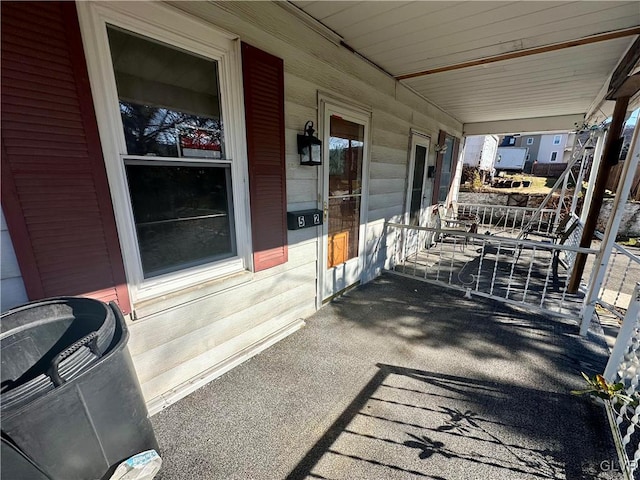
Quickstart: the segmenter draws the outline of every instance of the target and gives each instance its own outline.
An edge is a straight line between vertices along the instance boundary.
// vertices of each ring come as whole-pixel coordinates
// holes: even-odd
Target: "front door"
[[[414,226],[428,226],[430,200],[432,195],[434,167],[430,168],[428,156],[430,141],[429,137],[413,132],[412,136],[408,175],[408,186],[405,216],[405,223]],[[425,231],[419,232],[412,230],[407,230],[406,241],[406,253],[412,252],[420,245],[424,246],[427,240]]]
[[[369,146],[368,141],[369,116],[326,103],[324,107],[323,144],[324,148],[323,175],[323,202],[325,210],[325,219],[323,227],[322,284],[322,299],[326,300],[360,280],[364,263],[363,254],[366,217],[363,205],[363,194],[366,190],[366,178],[365,169]]]

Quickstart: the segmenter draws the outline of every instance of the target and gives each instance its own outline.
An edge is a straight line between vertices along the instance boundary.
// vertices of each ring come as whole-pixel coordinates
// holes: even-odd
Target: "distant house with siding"
[[[529,161],[541,163],[568,163],[575,140],[575,133],[569,132],[557,132],[559,133],[530,135],[523,134],[516,138],[515,146],[529,148]]]

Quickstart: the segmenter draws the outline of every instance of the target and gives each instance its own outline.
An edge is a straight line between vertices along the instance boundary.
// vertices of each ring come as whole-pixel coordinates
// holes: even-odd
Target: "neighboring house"
[[[515,142],[515,146],[529,148],[529,161],[541,163],[568,163],[575,140],[575,133],[567,132],[557,132],[559,133],[530,135],[524,134],[517,137]]]
[[[385,261],[385,223],[409,217],[421,222],[431,203],[447,200],[457,166],[462,124],[356,55],[297,21],[287,10],[273,2],[176,3],[173,7],[148,2],[18,2],[2,4],[2,206],[8,230],[2,229],[2,310],[29,300],[62,295],[84,295],[118,303],[127,316],[130,332],[129,348],[147,401],[153,413],[301,327],[302,320],[344,289],[380,275]],[[322,166],[301,166],[296,138],[312,120],[323,149]],[[287,230],[287,213],[316,209],[315,215],[294,219],[295,230]]]
[[[498,137],[494,135],[488,135],[484,136],[472,136],[466,137],[465,141],[463,161],[464,165],[478,168],[485,171],[491,171],[496,157],[496,153],[498,145]]]
[[[575,133],[569,132],[557,132],[548,134],[526,134],[506,135],[500,138],[500,147],[528,148],[524,171],[542,175],[559,175],[564,169],[564,165],[570,161],[572,149],[575,142]]]
[[[528,148],[528,155],[527,162],[529,165],[538,159],[538,155],[540,147],[542,135],[528,135],[524,134],[521,136],[517,137],[514,146],[523,147]]]

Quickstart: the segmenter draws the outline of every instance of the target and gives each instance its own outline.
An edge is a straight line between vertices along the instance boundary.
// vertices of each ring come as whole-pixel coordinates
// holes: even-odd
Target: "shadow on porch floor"
[[[602,470],[616,458],[604,410],[568,393],[582,384],[580,372],[602,372],[606,359],[602,339],[591,334],[587,340],[579,337],[575,324],[526,313],[492,301],[461,298],[461,293],[387,274],[333,302],[308,319],[306,327],[152,418],[165,462],[159,478],[164,480],[203,479],[357,478],[366,479],[463,479],[618,478],[616,472]]]

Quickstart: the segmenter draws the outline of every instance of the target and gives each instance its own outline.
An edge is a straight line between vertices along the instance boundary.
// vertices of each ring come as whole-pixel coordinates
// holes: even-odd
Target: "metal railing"
[[[571,260],[578,251],[589,255],[596,254],[595,250],[572,246],[456,231],[388,223],[387,252],[388,268],[394,273],[445,286],[463,291],[469,299],[473,295],[490,298],[535,311],[578,320],[582,310],[582,296],[567,293],[567,284],[572,266]]]
[[[599,291],[598,298],[598,304],[620,319],[624,317],[628,305],[632,296],[635,283],[640,277],[640,257],[618,244],[614,242],[602,284]],[[602,240],[602,234],[596,231],[596,237]]]
[[[545,234],[549,234],[553,231],[556,211],[551,208],[539,210],[535,208],[501,205],[494,205],[463,203],[458,203],[458,217],[465,217],[476,216],[478,223],[478,232],[483,232],[488,231],[493,234],[512,236],[517,236],[525,225],[530,225],[530,230]],[[533,218],[539,212],[534,222]]]
[[[640,283],[636,283],[629,302],[624,319],[608,362],[604,374],[606,381],[614,383],[622,383],[626,394],[632,398],[638,398],[640,378]],[[626,479],[632,479],[635,472],[640,462],[640,441],[638,432],[639,428],[640,405],[606,402],[607,413],[619,458],[619,462]]]

